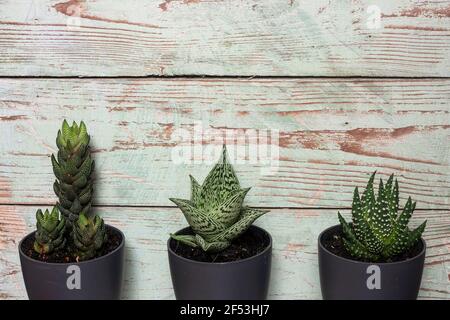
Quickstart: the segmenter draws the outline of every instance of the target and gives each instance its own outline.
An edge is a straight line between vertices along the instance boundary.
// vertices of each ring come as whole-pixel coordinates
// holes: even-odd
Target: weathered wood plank
[[[173,295],[167,258],[166,243],[169,234],[187,225],[178,209],[168,208],[123,208],[110,207],[96,209],[109,223],[120,228],[126,235],[126,274],[123,298],[134,299],[172,299]],[[320,291],[317,256],[317,236],[325,228],[337,223],[336,210],[322,210],[312,209],[302,210],[276,209],[260,219],[257,223],[271,232],[274,241],[273,264],[269,299],[321,299]],[[425,219],[429,220],[425,236],[428,248],[420,298],[425,299],[450,299],[450,211],[433,210],[435,211],[416,211],[413,223],[415,225]],[[34,213],[37,208],[30,206],[0,206],[0,299],[21,299],[26,298],[17,252],[17,245],[22,236],[34,228]]]
[[[252,205],[272,207],[350,207],[354,185],[363,186],[369,174],[377,169],[382,178],[395,171],[399,178],[403,200],[409,195],[417,200],[419,208],[449,208],[450,184],[449,136],[450,132],[450,80],[355,80],[321,79],[298,80],[256,79],[251,80],[221,79],[190,80],[184,79],[158,80],[154,79],[0,79],[0,204],[27,204],[53,203],[55,198],[51,187],[54,180],[49,155],[56,150],[55,137],[62,119],[85,120],[91,132],[97,167],[97,188],[96,203],[103,205],[137,205],[160,206],[173,205],[167,199],[174,196],[187,196],[189,192],[189,173],[203,180],[211,165],[207,161],[207,147],[222,145],[222,141],[210,138],[246,134],[250,141],[228,141],[230,153],[236,145],[248,147],[257,145],[250,134],[254,128],[261,134],[273,134],[272,141],[259,140],[258,148],[268,147],[277,162],[254,158],[255,150],[248,150],[247,158],[235,164],[243,186],[254,186],[247,199]],[[204,151],[205,162],[180,164],[174,154],[175,149],[192,144]],[[203,140],[194,141],[192,135],[199,124],[205,129]],[[187,159],[202,160],[197,149]],[[269,175],[267,169],[272,165],[275,170]]]
[[[255,1],[141,0],[127,1],[101,0],[94,1],[74,0],[5,0],[0,2],[0,75],[75,76],[209,75],[346,76],[354,75],[369,76],[450,76],[450,1],[383,0],[337,1],[320,0],[312,1],[276,0]]]

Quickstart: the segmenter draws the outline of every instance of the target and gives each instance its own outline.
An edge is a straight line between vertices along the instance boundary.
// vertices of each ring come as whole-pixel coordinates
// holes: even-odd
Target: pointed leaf
[[[230,194],[239,189],[240,187],[238,179],[231,164],[228,163],[227,156],[226,147],[224,146],[222,151],[222,155],[220,160],[209,173],[202,186],[200,198],[199,207],[206,208],[217,208],[225,199],[229,198]]]
[[[345,247],[347,251],[351,253],[351,255],[357,258],[370,261],[376,262],[379,258],[379,256],[371,253],[359,242],[358,241],[352,242],[348,240],[345,238],[343,238],[344,247]]]
[[[58,149],[62,149],[62,148],[66,147],[66,143],[62,135],[61,130],[58,130],[56,141],[56,142]]]
[[[245,232],[256,219],[268,212],[268,211],[264,210],[260,210],[246,207],[243,211],[240,220],[216,236],[211,238],[209,241],[212,242],[230,242],[234,239],[238,237]]]
[[[226,227],[230,226],[240,219],[239,218],[241,212],[242,204],[246,195],[251,188],[246,188],[244,189],[236,190],[230,197],[220,204],[220,205],[217,209],[212,211],[211,218],[218,222]]]
[[[82,175],[73,182],[73,187],[74,185],[77,189],[81,189],[85,187],[87,183],[87,179],[86,176]]]
[[[189,175],[191,182],[191,200],[196,206],[198,203],[198,201],[200,197],[201,187],[200,185],[192,175]]]
[[[187,245],[195,248],[199,246],[198,245],[196,241],[196,237],[193,235],[182,235],[170,234],[170,237],[175,240],[178,241],[179,241]]]
[[[220,241],[208,242],[199,235],[198,234],[194,237],[196,238],[196,243],[201,247],[203,251],[207,252],[211,252],[211,253],[223,251],[225,249],[230,245],[230,243],[226,241]]]
[[[180,209],[183,213],[187,221],[195,233],[200,235],[206,239],[214,236],[224,230],[224,226],[219,224],[219,223],[211,218],[204,212],[200,209],[195,208],[191,201],[182,199],[170,198],[169,200],[175,203]]]
[[[70,128],[65,118],[62,125],[62,132],[63,138],[67,141],[68,137],[69,139],[70,133]]]
[[[410,247],[414,246],[420,239],[421,238],[424,231],[425,230],[427,221],[425,221],[415,229],[409,233],[408,243],[407,246]]]
[[[63,176],[63,172],[62,172],[60,167],[53,154],[52,153],[51,159],[53,170],[54,173],[56,177],[60,180],[62,180]]]

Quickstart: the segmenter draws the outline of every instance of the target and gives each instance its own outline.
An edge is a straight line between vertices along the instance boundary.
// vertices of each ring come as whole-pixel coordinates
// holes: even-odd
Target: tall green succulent
[[[41,209],[37,210],[36,215],[36,221],[37,219],[36,227],[37,229],[35,235],[34,249],[37,253],[42,254],[50,254],[55,251],[62,249],[66,245],[65,232],[65,221],[64,216],[59,217],[59,212],[56,206],[52,208],[51,214],[48,209],[43,213]]]
[[[193,247],[199,247],[207,252],[219,252],[230,246],[232,240],[236,238],[246,231],[253,222],[268,211],[255,209],[243,205],[244,199],[250,188],[241,188],[237,177],[232,166],[228,161],[226,147],[223,146],[222,157],[210,172],[201,186],[191,175],[191,200],[170,198],[181,210],[195,235],[179,235],[171,234],[172,238]]]
[[[62,129],[58,131],[56,142],[58,148],[57,159],[53,154],[51,158],[53,169],[56,179],[54,183],[54,191],[59,199],[57,205],[60,211],[65,217],[70,228],[79,215],[83,214],[87,215],[91,207],[93,188],[93,180],[91,176],[94,169],[94,162],[91,158],[89,147],[90,137],[87,132],[86,126],[82,121],[79,126],[75,121],[70,127],[65,119],[62,125]]]
[[[89,147],[90,137],[83,122],[78,125],[75,121],[70,127],[65,119],[55,141],[59,149],[56,158],[53,154],[51,158],[56,179],[54,183],[54,190],[59,199],[59,201],[50,214],[47,209],[44,214],[40,209],[36,212],[37,228],[35,236],[34,250],[41,254],[49,254],[67,246],[67,252],[73,253],[78,261],[93,258],[103,246],[107,239],[106,228],[102,219],[96,215],[89,215],[93,191],[93,180],[91,176],[94,169],[94,162],[91,158]]]
[[[96,215],[88,217],[82,213],[79,216],[77,221],[73,224],[72,237],[75,248],[75,254],[78,261],[90,259],[95,256],[97,252],[101,249],[107,238],[106,230],[103,219]]]
[[[370,261],[376,262],[382,259],[388,259],[403,253],[417,243],[421,237],[426,225],[426,221],[412,231],[408,228],[408,223],[416,206],[416,202],[412,202],[411,197],[409,197],[401,213],[398,215],[399,207],[399,189],[397,179],[394,180],[394,175],[391,175],[385,186],[380,178],[380,181],[377,198],[375,194],[373,185],[375,173],[373,173],[368,182],[366,189],[360,198],[358,188],[355,188],[352,206],[352,223],[347,223],[339,212],[338,215],[344,234],[343,240],[345,248],[353,257]]]

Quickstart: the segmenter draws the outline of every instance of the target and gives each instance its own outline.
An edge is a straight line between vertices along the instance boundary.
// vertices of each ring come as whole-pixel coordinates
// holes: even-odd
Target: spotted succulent
[[[417,204],[409,197],[401,213],[399,215],[399,191],[398,182],[392,174],[386,184],[380,179],[378,194],[376,198],[373,185],[376,173],[373,173],[361,198],[357,188],[355,188],[352,206],[352,223],[347,223],[339,212],[338,215],[341,224],[343,232],[343,242],[346,249],[353,257],[373,262],[376,262],[382,259],[387,260],[408,250],[418,242],[426,226],[426,220],[414,230],[408,229],[408,223]]]
[[[48,209],[43,213],[41,209],[37,210],[36,215],[36,221],[37,219],[36,227],[37,229],[35,235],[34,249],[37,253],[42,254],[50,254],[55,251],[62,249],[66,245],[65,230],[65,220],[63,215],[61,218],[57,207],[53,207],[51,214]]]
[[[181,235],[171,234],[172,238],[193,247],[198,247],[207,252],[219,252],[230,246],[232,240],[238,237],[247,230],[254,221],[269,211],[254,209],[243,205],[244,199],[250,188],[241,188],[237,177],[232,166],[228,161],[226,148],[224,145],[221,156],[219,161],[210,172],[201,186],[191,175],[191,200],[171,198],[170,200],[176,204],[182,211],[194,234],[195,235]]]
[[[70,228],[81,213],[87,215],[91,207],[93,188],[93,180],[91,176],[94,169],[94,162],[91,158],[89,147],[90,137],[87,132],[85,124],[81,121],[79,126],[75,121],[70,127],[65,119],[61,128],[58,132],[56,142],[58,149],[57,158],[53,154],[51,158],[53,169],[56,179],[54,183],[54,191],[59,199],[57,206],[66,219],[67,223]]]
[[[97,215],[95,215],[88,217],[82,213],[79,216],[77,220],[73,225],[72,238],[75,248],[74,252],[78,261],[90,259],[96,255],[98,251],[102,248],[107,239],[106,228],[103,220]]]

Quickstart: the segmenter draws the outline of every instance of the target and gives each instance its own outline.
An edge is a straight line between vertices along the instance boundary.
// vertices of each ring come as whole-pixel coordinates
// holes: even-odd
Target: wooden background
[[[274,240],[274,257],[269,299],[320,299],[317,259],[317,236],[323,229],[337,223],[337,210],[348,215],[354,186],[364,186],[370,173],[376,170],[384,179],[394,172],[399,177],[402,204],[409,194],[419,203],[412,224],[428,219],[426,237],[428,248],[420,299],[450,299],[450,1],[375,0],[333,1],[171,0],[97,1],[0,0],[0,299],[26,299],[17,250],[18,241],[34,227],[35,209],[52,205],[56,201],[52,189],[53,176],[49,155],[55,151],[55,136],[62,119],[84,120],[90,129],[97,168],[95,209],[110,223],[122,229],[127,237],[126,274],[123,298],[146,299],[173,299],[165,244],[168,234],[186,225],[181,213],[168,202],[167,197],[187,197],[189,193],[188,173],[202,180],[210,169],[206,164],[179,165],[173,162],[172,149],[178,145],[177,132],[181,129],[191,130],[197,123],[222,134],[248,131],[254,129],[278,131],[279,160],[278,171],[273,175],[262,174],[265,164],[236,165],[242,186],[254,186],[246,199],[249,205],[270,208],[271,212],[255,223],[270,231]],[[373,10],[379,8],[379,24],[373,24]]]

